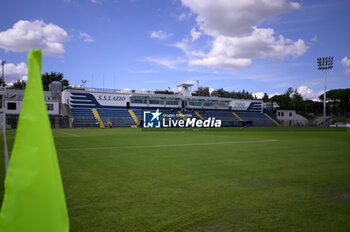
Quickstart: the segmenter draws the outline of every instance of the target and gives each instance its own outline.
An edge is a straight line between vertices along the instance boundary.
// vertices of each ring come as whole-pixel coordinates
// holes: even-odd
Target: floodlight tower
[[[317,61],[318,69],[323,71],[324,77],[324,91],[323,108],[323,126],[326,126],[326,81],[327,71],[333,68],[333,57],[321,57],[323,58],[318,58]]]
[[[4,81],[4,66],[6,63],[7,62],[3,60],[1,61],[2,71],[2,80]],[[6,82],[4,82],[4,83],[5,83]]]

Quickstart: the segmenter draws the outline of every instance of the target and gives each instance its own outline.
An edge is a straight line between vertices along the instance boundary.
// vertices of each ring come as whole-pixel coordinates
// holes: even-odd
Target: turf
[[[145,131],[137,129],[58,129],[53,131],[57,149],[70,218],[71,232],[160,231],[350,231],[350,132],[345,130],[292,129],[276,128],[274,129],[246,129],[206,130],[195,131],[189,130]],[[8,131],[9,145],[12,146],[15,131]],[[0,193],[3,194],[2,181]]]

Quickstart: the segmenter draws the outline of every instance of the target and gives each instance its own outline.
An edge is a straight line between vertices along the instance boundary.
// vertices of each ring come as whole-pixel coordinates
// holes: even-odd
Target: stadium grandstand
[[[144,111],[154,110],[158,109],[164,114],[176,113],[180,119],[186,119],[186,117],[192,117],[203,120],[213,117],[222,121],[222,126],[228,127],[239,126],[274,127],[279,125],[279,121],[276,118],[271,107],[265,107],[268,105],[261,100],[251,100],[195,96],[191,90],[192,84],[185,83],[177,85],[176,91],[121,90],[90,88],[81,87],[69,88],[62,91],[60,82],[53,82],[50,87],[50,91],[45,91],[45,98],[52,127],[57,128],[67,127],[72,128],[79,128],[98,127],[102,128],[110,126],[117,127],[138,127],[142,126],[143,116]],[[24,91],[22,90],[7,89],[0,92],[2,98],[4,97],[8,126],[10,128],[16,128],[19,113],[21,108]]]

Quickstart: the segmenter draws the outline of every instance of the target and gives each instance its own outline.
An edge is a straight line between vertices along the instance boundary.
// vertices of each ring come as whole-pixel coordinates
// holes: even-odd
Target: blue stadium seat
[[[136,124],[128,111],[126,107],[124,108],[96,108],[104,124],[107,124],[109,120],[114,122],[114,126],[119,127],[128,127],[132,126]],[[75,127],[97,127],[96,120],[92,112],[91,108],[71,108],[71,112],[74,119],[73,123]],[[181,113],[198,118],[198,117],[195,113],[196,110],[204,119],[211,117],[225,121],[238,121],[238,119],[233,115],[231,111],[227,110],[218,110],[188,109]],[[276,126],[276,124],[268,118],[261,112],[257,112],[235,111],[235,113],[245,121],[252,121],[254,126]],[[131,107],[140,122],[143,118],[143,111],[155,110],[159,109],[164,114],[177,114],[182,109],[176,108],[171,109],[167,108],[147,108]],[[179,116],[172,119],[183,119]]]
[[[236,111],[237,115],[243,119],[245,121],[251,121],[253,122],[253,126],[262,127],[272,127],[277,126],[275,123],[268,118],[262,113],[258,112],[242,112]]]

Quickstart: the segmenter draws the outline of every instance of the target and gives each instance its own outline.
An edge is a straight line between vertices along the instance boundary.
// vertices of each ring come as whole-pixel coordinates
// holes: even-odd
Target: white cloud
[[[175,59],[157,58],[148,57],[143,60],[143,61],[151,63],[154,63],[159,65],[164,66],[170,69],[177,69],[177,66],[181,64],[186,62],[186,60],[180,59]]]
[[[202,51],[193,51],[189,54],[191,54],[191,56],[198,57],[205,57],[206,56],[204,52]]]
[[[195,81],[193,80],[187,80],[181,83],[186,84],[190,84],[194,85],[195,83]]]
[[[254,27],[258,25],[269,17],[285,12],[300,8],[300,4],[295,2],[290,2],[287,0],[220,0],[213,1],[192,0],[182,0],[182,4],[190,8],[193,13],[197,14],[196,20],[201,29],[202,30],[209,35],[216,36],[222,35],[227,36],[238,36],[247,35],[254,31]]]
[[[190,13],[186,14],[188,13],[181,13],[178,17],[179,20],[182,21],[186,20],[190,18],[192,14]]]
[[[281,93],[275,92],[277,93],[269,94],[268,93],[269,98],[273,98],[272,97],[277,95],[281,95]]]
[[[315,36],[310,40],[313,42],[317,42],[318,41],[318,37],[316,36]]]
[[[21,20],[13,25],[13,27],[5,31],[0,32],[0,48],[2,48],[6,51],[22,52],[26,52],[32,49],[37,49],[41,48],[44,55],[49,55],[60,54],[65,52],[62,42],[68,41],[69,37],[66,31],[58,26],[51,23],[47,24],[41,20],[29,21]]]
[[[157,73],[160,71],[158,70],[146,69],[148,70],[141,70],[138,72],[143,73]]]
[[[27,64],[26,64],[23,62],[20,63],[16,65],[12,63],[6,63],[4,67],[4,71],[5,75],[9,75],[22,74],[26,74],[27,72]]]
[[[319,96],[324,92],[322,91],[316,92],[309,88],[310,87],[305,86],[301,86],[297,88],[297,92],[302,95],[302,96],[304,99],[317,101],[319,100]]]
[[[189,38],[185,38],[181,41],[170,45],[176,47],[180,49],[185,53],[187,57],[195,58],[196,57],[202,57],[200,58],[206,57],[206,54],[202,51],[193,50],[193,44],[192,44],[190,39]]]
[[[165,31],[159,30],[157,31],[152,31],[150,35],[151,38],[154,38],[162,40],[166,39],[172,36],[172,34],[164,32]]]
[[[252,65],[252,59],[259,58],[276,58],[283,59],[288,56],[295,57],[301,56],[306,52],[308,48],[302,39],[294,41],[281,35],[275,35],[273,28],[258,28],[259,24],[268,18],[281,13],[300,8],[299,3],[282,0],[223,0],[211,1],[189,0],[182,0],[182,4],[190,8],[193,13],[197,14],[197,26],[206,34],[213,37],[212,49],[207,53],[200,51],[189,51],[187,46],[185,51],[183,44],[177,44],[183,46],[176,46],[184,50],[190,59],[189,66],[199,65],[212,67],[229,68],[233,69],[246,67]],[[200,35],[193,34],[194,28],[191,30],[192,42],[196,40]],[[196,58],[193,56],[199,56],[203,58]]]
[[[195,27],[194,29],[193,27],[191,31],[192,41],[198,40],[197,39],[201,36],[201,32],[200,31],[196,31]]]
[[[208,57],[201,59],[193,60],[189,61],[189,65],[192,66],[204,66],[213,67],[232,68],[241,68],[246,67],[251,65],[251,60],[249,59],[240,59],[230,58],[223,56],[218,56],[214,57]]]
[[[240,68],[250,66],[253,58],[266,58],[270,57],[275,58],[282,58],[289,56],[298,57],[306,52],[307,48],[303,40],[298,40],[294,42],[291,40],[280,35],[278,38],[274,37],[274,29],[261,29],[255,28],[255,31],[250,36],[242,37],[237,37],[219,36],[214,40],[212,48],[205,58],[190,61],[190,65],[201,65],[213,67],[232,68]]]
[[[209,88],[209,90],[210,96],[212,93],[213,91],[214,93],[214,88]]]
[[[81,37],[84,41],[85,42],[94,42],[94,41],[91,36],[86,33],[80,32],[80,39]]]
[[[263,92],[259,92],[255,93],[252,95],[258,99],[262,99],[263,98],[265,93]]]
[[[299,87],[295,90],[303,97],[304,100],[308,100],[319,101],[319,96],[324,93],[322,92],[324,91],[320,91],[316,92],[308,87],[308,86],[303,85]],[[270,99],[271,98],[276,95],[280,95],[282,94],[277,92],[273,94],[268,94]],[[293,92],[292,95],[294,94]]]
[[[345,56],[341,61],[341,62],[345,69],[344,73],[348,75],[350,74],[350,60]]]
[[[19,63],[17,65],[12,63],[6,63],[4,66],[4,73],[5,81],[7,84],[12,83],[18,80],[26,80],[27,78],[27,73],[28,69],[27,68],[27,64],[23,62]]]
[[[190,56],[192,52],[189,50],[191,50],[190,47],[190,42],[188,38],[185,38],[181,41],[171,45],[172,46],[176,47],[180,49],[188,56]]]
[[[95,3],[97,3],[97,0],[90,0],[90,2]]]

